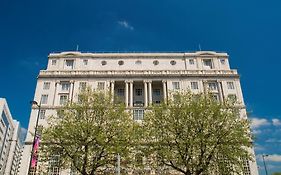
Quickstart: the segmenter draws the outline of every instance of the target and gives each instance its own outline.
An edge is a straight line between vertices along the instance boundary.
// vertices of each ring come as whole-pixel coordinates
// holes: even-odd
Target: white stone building
[[[0,121],[1,119],[0,128],[0,174],[7,175],[15,175],[19,174],[20,160],[22,152],[23,146],[23,144],[20,139],[20,130],[21,132],[20,126],[18,121],[14,120],[13,119],[6,101],[4,98],[0,98]]]
[[[41,108],[39,120],[39,125],[46,126],[46,117],[56,113],[56,109],[68,100],[73,101],[77,101],[79,89],[90,85],[93,89],[108,90],[112,92],[117,96],[124,101],[128,110],[132,110],[134,120],[142,120],[146,107],[152,103],[159,103],[167,98],[169,94],[168,92],[174,90],[183,90],[190,89],[193,93],[203,92],[206,87],[214,94],[214,97],[221,101],[227,98],[234,98],[244,104],[240,83],[239,76],[235,69],[230,69],[228,57],[228,53],[220,53],[208,51],[201,51],[190,53],[87,53],[73,52],[51,53],[48,57],[48,65],[46,70],[41,70],[38,77],[34,100],[41,103]],[[28,134],[26,140],[26,144],[24,152],[21,173],[23,175],[27,174],[30,156],[32,139],[32,135]],[[28,133],[34,133],[35,126],[38,109],[35,105],[31,112],[29,124]],[[258,175],[256,162],[248,162],[244,169],[248,169],[245,175]],[[246,110],[242,109],[242,117],[246,117]],[[55,174],[58,169],[50,169]],[[69,174],[69,172],[61,172],[61,174]]]

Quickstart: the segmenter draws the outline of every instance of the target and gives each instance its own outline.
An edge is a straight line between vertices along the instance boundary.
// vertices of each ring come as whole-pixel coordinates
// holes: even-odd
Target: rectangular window
[[[160,89],[153,89],[153,96],[160,96]]]
[[[142,96],[143,93],[141,92],[143,92],[141,88],[136,88],[135,91],[136,96]]]
[[[60,99],[59,104],[62,105],[66,104],[68,100],[68,95],[60,95]]]
[[[47,104],[48,100],[48,95],[47,94],[43,94],[41,97],[41,104]]]
[[[105,88],[105,82],[98,82],[97,89],[100,90],[104,90]]]
[[[125,92],[124,94],[124,89],[122,88],[118,88],[117,91],[117,96],[124,96]]]
[[[179,82],[172,82],[172,86],[174,90],[176,90],[180,89],[180,87]]]
[[[84,66],[88,65],[88,60],[86,59],[83,60],[83,64]]]
[[[43,87],[44,90],[48,90],[50,87],[50,82],[44,82]]]
[[[189,59],[189,63],[190,65],[194,65],[194,59]]]
[[[48,165],[49,163],[48,168],[48,175],[58,175],[60,174],[59,163],[59,155],[53,155],[49,160]]]
[[[203,64],[206,68],[207,67],[211,69],[213,68],[212,65],[212,60],[210,59],[205,59],[203,60]]]
[[[224,65],[225,63],[225,59],[220,59],[221,64]]]
[[[53,66],[56,65],[57,60],[53,60],[51,61]]]
[[[46,111],[47,110],[41,109],[39,115],[40,120],[41,119],[45,119],[45,115]]]
[[[209,85],[208,86],[209,90],[217,90],[217,83],[215,82],[211,82],[207,84]]]
[[[133,111],[133,119],[136,120],[143,120],[144,114],[144,110],[142,109],[137,109]]]
[[[217,94],[212,94],[212,98],[216,101],[219,101],[219,95]]]
[[[80,82],[79,85],[79,90],[85,90],[86,88],[86,84],[87,86],[86,82]]]
[[[232,82],[227,82],[227,85],[228,89],[236,89],[234,87],[234,83]]]
[[[64,91],[69,91],[70,87],[70,83],[68,82],[61,82],[61,90]]]
[[[65,62],[66,68],[71,69],[73,69],[74,65],[74,60],[65,60]]]
[[[191,89],[198,89],[198,82],[191,82]]]

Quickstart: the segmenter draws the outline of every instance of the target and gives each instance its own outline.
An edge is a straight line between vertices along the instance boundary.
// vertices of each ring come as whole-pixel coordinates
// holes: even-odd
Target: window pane
[[[191,89],[198,89],[198,82],[191,82]]]
[[[143,120],[144,112],[144,110],[142,109],[137,109],[133,111],[133,116],[134,120]]]
[[[141,88],[137,88],[136,90],[135,88],[135,92],[136,96],[142,96],[142,89]]]
[[[86,65],[88,65],[88,60],[86,58],[84,61],[83,59],[83,64]]]
[[[221,64],[224,65],[225,63],[225,59],[220,59]]]
[[[45,119],[45,114],[46,110],[42,109],[41,108],[39,115],[40,119]]]
[[[52,65],[56,65],[56,60],[52,60]]]
[[[60,98],[60,105],[62,105],[66,104],[67,100],[68,100],[68,96],[66,95],[61,95]]]
[[[219,101],[219,95],[217,94],[212,94],[212,98],[216,101]]]
[[[86,82],[80,82],[79,85],[79,90],[85,90],[86,88]]]
[[[179,82],[172,82],[173,89],[175,90],[180,89]]]
[[[212,68],[212,60],[210,59],[204,59],[203,61],[203,65],[206,67]]]
[[[215,82],[212,82],[208,83],[209,90],[217,90],[217,83]]]
[[[74,61],[75,60],[66,60],[65,63],[67,68],[73,69]]]
[[[227,82],[227,85],[228,89],[234,89],[234,83],[232,82]]]
[[[48,95],[45,94],[41,96],[41,104],[47,104],[48,99]]]
[[[50,82],[44,82],[43,87],[44,90],[48,90],[50,87]]]
[[[100,90],[104,90],[105,86],[105,82],[98,82],[98,84],[97,89]]]
[[[190,65],[194,65],[194,59],[189,59],[189,63]]]
[[[153,96],[160,96],[160,89],[153,89]]]
[[[70,83],[68,82],[63,82],[62,81],[61,86],[62,91],[68,91],[70,88]]]
[[[117,90],[117,96],[124,96],[124,89],[120,88],[118,89]]]

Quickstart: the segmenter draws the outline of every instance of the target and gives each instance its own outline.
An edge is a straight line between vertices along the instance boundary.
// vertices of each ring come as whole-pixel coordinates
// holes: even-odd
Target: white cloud
[[[271,139],[267,139],[266,142],[269,143],[281,143],[281,138],[280,140],[273,138],[269,138]]]
[[[134,27],[127,22],[128,21],[122,20],[124,21],[119,21],[117,22],[119,26],[120,25],[122,27],[130,30],[134,30]]]
[[[265,161],[272,162],[281,162],[281,155],[277,154],[271,154],[273,155],[268,155],[264,156]],[[257,155],[257,157],[258,161],[262,162],[263,161],[262,156],[262,154],[261,154]]]
[[[254,146],[254,149],[257,151],[262,151],[266,149],[262,146],[257,144]]]
[[[257,135],[261,133],[263,131],[259,130],[255,130],[255,129],[251,132],[255,135]]]
[[[270,123],[267,119],[261,118],[252,118],[251,120],[251,124],[252,128],[258,128],[262,126],[266,126],[270,125]]]
[[[267,161],[277,162],[281,162],[281,155],[275,154],[271,154],[273,155],[268,155],[266,158]]]
[[[274,126],[281,126],[281,120],[274,118],[276,119],[272,119],[272,122]]]

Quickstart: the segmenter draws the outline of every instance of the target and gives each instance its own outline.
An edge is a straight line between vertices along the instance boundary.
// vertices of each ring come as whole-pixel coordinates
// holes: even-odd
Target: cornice
[[[89,53],[73,52],[69,52],[53,53],[49,54],[48,58],[154,58],[160,58],[158,57],[164,58],[168,58],[183,57],[181,58],[190,57],[223,57],[227,58],[229,54],[225,53],[221,53],[212,51],[207,51],[187,52],[178,52],[172,53],[174,52],[169,53],[169,52],[164,53],[158,52],[160,53]]]
[[[177,77],[234,77],[239,78],[239,73],[238,75],[237,70],[233,69],[234,70],[121,70],[101,71],[103,70],[97,71],[90,70],[88,71],[83,70],[77,71],[73,70],[69,71],[51,71],[41,70],[39,74],[38,78],[86,78],[97,77],[110,78],[117,77],[115,78],[124,77]]]

